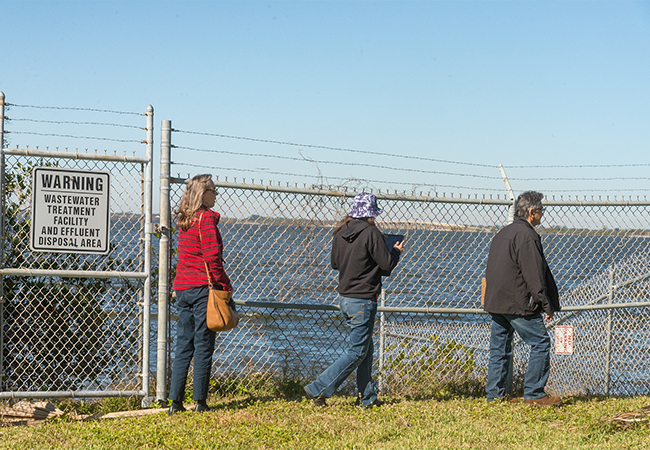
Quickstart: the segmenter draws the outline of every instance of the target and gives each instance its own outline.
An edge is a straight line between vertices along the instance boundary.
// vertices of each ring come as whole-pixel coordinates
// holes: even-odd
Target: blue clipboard
[[[394,234],[387,234],[389,235],[384,235],[384,239],[389,251],[392,251],[395,244],[399,242],[404,241],[405,238],[404,235]]]

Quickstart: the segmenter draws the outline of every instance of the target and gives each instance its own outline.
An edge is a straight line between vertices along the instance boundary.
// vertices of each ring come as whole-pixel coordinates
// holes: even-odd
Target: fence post
[[[143,320],[143,366],[142,389],[145,393],[142,403],[143,408],[149,406],[150,402],[149,394],[150,392],[149,380],[150,366],[150,343],[151,325],[150,321],[151,299],[151,260],[153,227],[152,222],[152,210],[153,190],[152,186],[153,180],[153,106],[149,105],[146,112],[147,120],[146,147],[147,159],[145,175],[144,192],[145,213],[144,254],[144,271],[149,275],[144,279]]]
[[[605,379],[605,395],[610,395],[610,379],[611,363],[612,331],[612,309],[607,309],[607,324],[606,331],[607,329],[606,342],[606,356]],[[614,286],[615,266],[614,264],[610,270],[609,283],[608,303],[612,305],[614,297]]]
[[[159,253],[158,324],[157,349],[157,378],[156,399],[160,402],[166,401],[167,350],[168,342],[167,338],[168,330],[168,307],[170,291],[169,286],[169,272],[171,225],[170,202],[170,164],[171,142],[171,120],[163,120],[161,127],[160,199],[160,230]]]
[[[380,313],[379,336],[379,389],[378,389],[380,393],[383,389],[384,379],[383,374],[384,358],[385,336],[385,314],[382,310]],[[385,289],[382,288],[380,295],[380,306],[383,307],[385,306]]]
[[[4,245],[5,241],[4,230],[5,230],[4,223],[5,171],[4,148],[4,131],[5,109],[5,94],[0,90],[0,268],[4,268]],[[4,376],[4,288],[3,277],[0,277],[0,391],[4,390],[5,383]]]
[[[504,169],[500,163],[499,167],[505,185],[508,192],[509,197],[512,202],[509,208],[508,221],[509,224],[514,221],[515,209],[515,199],[514,194]]]

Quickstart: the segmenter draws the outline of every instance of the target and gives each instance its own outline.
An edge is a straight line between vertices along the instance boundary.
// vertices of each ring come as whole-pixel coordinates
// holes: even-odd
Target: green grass
[[[650,404],[650,397],[593,399],[583,398],[567,398],[564,406],[557,408],[543,408],[499,402],[488,405],[484,399],[470,398],[446,400],[425,400],[391,399],[381,408],[362,410],[354,406],[354,397],[335,397],[329,401],[329,406],[320,409],[304,399],[293,400],[243,397],[215,400],[209,403],[216,409],[208,413],[181,413],[169,418],[163,413],[147,417],[85,422],[76,422],[63,418],[38,426],[0,428],[0,449],[132,449],[136,448],[203,449],[524,449],[650,449],[650,426],[643,423],[625,429],[603,420]]]

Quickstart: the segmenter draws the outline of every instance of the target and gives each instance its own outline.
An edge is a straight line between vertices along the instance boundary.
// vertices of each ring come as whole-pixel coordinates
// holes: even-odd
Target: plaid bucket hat
[[[377,199],[375,195],[368,193],[361,193],[354,197],[354,201],[352,210],[348,215],[354,218],[360,218],[375,217],[382,213],[382,209],[378,208],[377,203]]]

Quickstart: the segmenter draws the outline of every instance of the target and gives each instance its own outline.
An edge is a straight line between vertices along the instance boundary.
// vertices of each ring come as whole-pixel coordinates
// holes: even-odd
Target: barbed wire
[[[337,147],[309,144],[303,144],[286,141],[271,140],[221,134],[201,132],[173,129],[174,132],[223,138],[249,141],[282,145],[286,145],[299,147],[321,149],[343,152],[374,155],[416,160],[444,163],[490,168],[498,168],[498,165],[492,165],[477,163],[472,163],[448,160],[415,156],[403,155],[381,152],[377,152]]]
[[[427,170],[422,169],[400,168],[389,166],[364,163],[352,163],[337,161],[332,161],[316,160],[305,158],[256,153],[240,152],[225,150],[209,149],[205,149],[183,146],[172,146],[175,148],[192,151],[212,153],[228,154],[238,156],[256,157],[322,164],[340,165],[375,168],[405,172],[410,172],[430,174],[468,177],[498,180],[503,178],[499,176],[494,176]],[[632,180],[650,180],[650,177],[631,177],[544,177],[530,178],[508,177],[512,181],[609,181]],[[575,190],[546,190],[550,192],[574,192]],[[598,192],[602,190],[590,190],[580,189],[580,191],[591,192]]]
[[[650,180],[650,177],[631,177],[627,176],[625,177],[554,177],[524,178],[508,177],[509,180],[514,181],[609,181],[632,180]]]
[[[395,154],[384,152],[377,152],[345,148],[341,147],[335,147],[311,144],[304,144],[287,141],[283,141],[246,137],[222,134],[173,129],[172,131],[189,134],[200,135],[224,138],[274,144],[295,146],[309,148],[315,148],[356,153],[420,160],[435,162],[491,168],[498,168],[498,165],[465,162],[423,157]],[[649,167],[650,163],[627,163],[625,164],[587,164],[565,165],[504,165],[504,168],[511,169],[550,168],[596,168],[619,167]]]
[[[617,201],[619,200],[617,195],[612,196],[615,198],[611,199],[609,194],[602,194],[590,195],[591,198],[587,198],[590,196],[583,194],[574,194],[566,195],[569,201],[573,196],[575,201],[611,201],[609,200]],[[564,200],[564,194],[553,194],[551,195],[545,195],[543,202],[544,201],[552,201],[557,200],[556,195],[560,197],[560,200]],[[641,200],[640,195],[636,195],[636,200],[639,201],[639,200],[646,201],[647,197],[645,194]],[[630,201],[634,201],[633,196],[631,195],[627,195],[627,200]],[[625,201],[626,195],[621,195],[620,200]],[[613,192],[608,190],[607,192]],[[597,199],[593,198],[597,196]],[[639,190],[642,191],[647,191],[645,190]]]
[[[226,170],[262,173],[273,175],[300,177],[324,178],[328,179],[348,181],[358,181],[368,183],[376,183],[400,185],[418,186],[435,188],[446,188],[463,189],[473,191],[484,191],[503,192],[503,189],[478,187],[424,183],[406,182],[391,181],[372,179],[339,177],[331,176],[321,176],[274,171],[259,168],[255,169],[217,166],[179,162],[172,162],[176,165],[219,170]],[[558,194],[573,193],[577,196],[583,196],[587,193],[620,192],[650,192],[650,189],[638,188],[618,188],[614,189],[578,189],[543,189],[543,193],[554,193]]]
[[[567,165],[527,165],[505,166],[504,164],[504,169],[513,169],[546,168],[598,168],[621,167],[649,167],[650,163],[630,163],[628,164],[589,164]]]
[[[489,179],[501,179],[500,176],[479,175],[475,174],[457,173],[441,171],[435,171],[420,169],[403,168],[365,163],[352,163],[337,161],[327,161],[285,156],[239,152],[224,150],[204,149],[182,146],[172,146],[175,148],[193,151],[198,151],[202,152],[227,154],[239,156],[262,157],[266,158],[287,160],[305,162],[309,162],[319,164],[346,165],[347,166],[352,165],[358,167],[366,167],[405,172],[413,172],[430,174],[469,177]]]
[[[110,126],[139,129],[147,129],[144,127],[133,125],[120,124],[100,122],[86,122],[64,121],[60,121],[42,120],[22,118],[11,118],[10,121],[24,121],[41,123],[62,124],[90,125]]]
[[[498,168],[498,165],[466,162],[396,154],[385,152],[379,152],[311,144],[306,144],[284,141],[248,137],[177,129],[173,129],[174,132],[256,142],[312,148],[354,153],[375,155],[434,162],[489,168]],[[586,164],[564,165],[559,164],[551,165],[504,165],[504,168],[511,169],[550,168],[596,168],[619,167],[650,167],[650,163],[627,163],[625,164]],[[147,113],[90,108],[74,107],[65,107],[34,105],[15,104],[6,102],[6,107],[45,109],[83,111],[142,116]],[[129,125],[95,122],[53,121],[30,119],[12,118],[11,121],[27,121],[43,123],[95,125],[144,129],[144,127]],[[569,178],[510,178],[522,181],[543,180],[565,180]],[[586,180],[612,180],[621,178],[582,178]],[[60,135],[60,137],[75,137],[66,135]],[[98,139],[90,136],[89,139]]]
[[[25,105],[9,103],[5,103],[5,105],[13,107],[24,108],[47,109],[63,110],[86,111],[108,113],[128,115],[135,115],[142,116],[147,114],[145,113],[141,113],[121,111],[101,109],[88,108],[72,107],[59,107],[47,106],[29,105]]]
[[[80,139],[84,139],[99,140],[116,142],[129,143],[147,143],[143,140],[123,139],[105,138],[101,137],[85,136],[65,135],[61,134],[45,133],[30,132],[8,131],[4,131],[7,133],[13,134],[36,135],[41,136],[60,137]]]
[[[211,166],[207,165],[181,162],[173,162],[172,164],[177,165],[200,168],[219,170],[227,170],[249,172],[262,173],[276,175],[299,177],[303,177],[324,178],[336,180],[353,181],[358,181],[368,183],[382,183],[386,185],[391,185],[389,184],[428,187],[435,189],[443,187],[448,188],[472,190],[481,190],[488,191],[503,192],[503,189],[487,188],[476,188],[464,186],[448,185],[425,183],[402,182],[396,181],[389,181],[373,179],[356,178],[329,176],[321,176],[301,174],[274,171],[263,169],[238,168],[219,166]]]
[[[642,189],[636,188],[618,188],[616,189],[543,189],[543,192],[564,193],[574,193],[578,192],[582,193],[589,192],[594,192],[598,193],[607,192],[643,192],[650,191],[650,189],[640,188]]]

